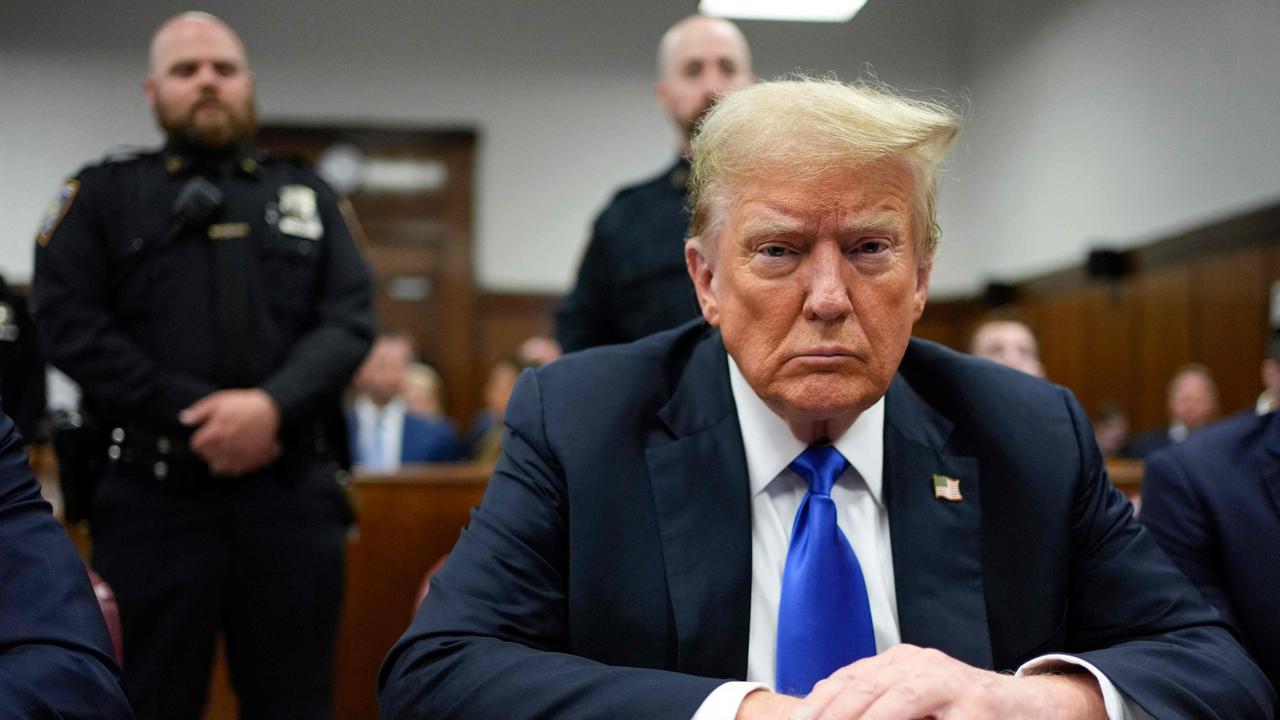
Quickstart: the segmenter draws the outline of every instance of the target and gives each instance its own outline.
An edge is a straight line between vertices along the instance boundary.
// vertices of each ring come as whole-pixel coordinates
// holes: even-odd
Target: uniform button
[[[108,449],[107,453],[109,458],[113,461],[119,460],[121,456],[121,449],[119,445],[111,445]]]
[[[310,252],[311,248],[311,243],[303,241],[298,243],[297,248],[300,254],[306,255]]]
[[[121,428],[117,427],[112,430],[111,434],[111,438],[114,443],[122,443],[125,439],[125,431]]]
[[[171,444],[170,439],[166,436],[157,437],[156,448],[159,453],[167,455],[171,449]]]
[[[163,480],[167,477],[168,467],[166,462],[162,461],[158,461],[153,466],[154,477],[155,476],[157,480]]]
[[[143,248],[144,242],[141,237],[134,237],[130,242],[130,252],[139,252]]]

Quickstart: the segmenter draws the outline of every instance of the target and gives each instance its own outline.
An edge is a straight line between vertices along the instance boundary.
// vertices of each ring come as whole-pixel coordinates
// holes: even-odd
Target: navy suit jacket
[[[751,512],[745,455],[728,377],[726,353],[718,333],[698,321],[635,343],[574,354],[521,377],[507,410],[504,452],[479,507],[405,635],[393,649],[379,674],[383,718],[688,718],[723,679],[743,679],[747,668],[751,575]],[[1084,413],[1065,389],[914,339],[886,396],[884,492],[889,514],[902,641],[936,648],[977,667],[1008,670],[1045,652],[1074,652],[1097,666],[1124,692],[1157,717],[1270,718],[1275,700],[1266,681],[1213,612],[1134,521],[1127,500],[1108,483]],[[933,499],[934,473],[960,478],[964,500],[956,503]]]
[[[1144,459],[1156,452],[1175,444],[1169,435],[1168,425],[1142,432],[1132,436],[1122,452],[1122,456],[1140,459]]]
[[[448,462],[458,460],[458,445],[455,431],[447,421],[427,418],[406,412],[404,419],[401,442],[400,463]],[[347,422],[349,446],[355,463],[364,462],[360,449],[358,416],[353,412],[347,412]]]
[[[84,566],[68,537],[53,517],[30,470],[22,441],[10,420],[0,412],[0,717],[121,720],[134,718],[122,686],[107,628]]]
[[[1230,418],[1195,433],[1184,442],[1150,457],[1142,486],[1143,503],[1142,520],[1166,552],[1218,610],[1239,632],[1245,644],[1274,685],[1280,683],[1280,526],[1280,412],[1259,417],[1251,413]]]

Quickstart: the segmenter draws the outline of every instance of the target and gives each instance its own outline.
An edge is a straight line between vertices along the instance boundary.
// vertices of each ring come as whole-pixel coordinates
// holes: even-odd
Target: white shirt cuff
[[[1029,661],[1018,668],[1015,676],[1035,675],[1051,672],[1064,664],[1078,666],[1088,671],[1097,681],[1100,687],[1109,720],[1152,720],[1150,716],[1135,702],[1123,695],[1099,669],[1087,661],[1069,655],[1057,654],[1048,654]]]
[[[753,682],[737,681],[730,681],[719,686],[706,698],[690,720],[734,720],[743,701],[748,694],[759,689],[769,689],[767,685]]]

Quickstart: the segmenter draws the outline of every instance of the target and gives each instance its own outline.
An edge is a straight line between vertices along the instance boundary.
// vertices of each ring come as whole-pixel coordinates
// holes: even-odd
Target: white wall
[[[882,80],[909,91],[944,92],[966,108],[967,122],[942,191],[940,214],[946,240],[934,279],[934,297],[972,291],[988,278],[1015,279],[1077,261],[1095,243],[1129,244],[1280,198],[1280,1],[1253,0],[1207,3],[1197,0],[875,0],[849,25],[745,23],[761,75],[768,77],[799,68],[854,78],[870,64]],[[646,176],[670,161],[676,137],[651,99],[653,49],[661,30],[693,8],[693,1],[497,1],[270,4],[236,0],[209,4],[243,33],[259,78],[260,105],[265,118],[477,127],[480,134],[476,258],[480,284],[491,289],[560,291],[567,286],[581,253],[589,220],[618,185]],[[0,3],[0,272],[22,281],[30,276],[32,232],[59,179],[116,144],[154,144],[158,139],[140,92],[147,39],[155,24],[182,7],[175,3],[10,2]]]
[[[1092,244],[1133,245],[1237,211],[1280,200],[1280,3],[1275,0],[1078,0],[1071,2],[976,0],[969,21],[965,73],[973,103],[953,200],[964,206],[946,230],[970,243],[981,278],[1015,279],[1081,261]]]
[[[215,0],[202,6],[224,17],[243,35],[258,79],[259,108],[264,118],[476,127],[480,140],[477,181],[476,262],[480,284],[491,289],[561,291],[567,287],[580,257],[590,219],[618,186],[654,173],[674,157],[676,136],[652,99],[653,55],[659,34],[696,5],[691,1],[515,0],[271,3],[242,0]],[[29,279],[33,230],[60,179],[115,145],[159,142],[140,90],[149,34],[162,19],[184,7],[176,3],[81,3],[8,0],[0,5],[0,272],[20,280]],[[958,87],[961,52],[957,4],[949,0],[874,0],[853,25],[744,24],[763,77],[801,68],[853,78],[870,62],[882,80],[911,91]],[[935,278],[935,289],[964,285],[972,275],[964,256],[953,252]],[[954,209],[944,191],[943,222]]]

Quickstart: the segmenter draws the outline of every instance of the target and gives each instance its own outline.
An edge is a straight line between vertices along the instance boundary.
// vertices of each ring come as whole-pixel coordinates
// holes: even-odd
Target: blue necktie
[[[385,448],[385,414],[380,408],[375,416],[371,433],[371,441],[368,454],[368,463],[371,468],[377,470],[386,470],[388,466]]]
[[[866,586],[857,557],[836,523],[836,508],[830,496],[831,488],[848,464],[835,448],[828,446],[811,446],[788,467],[807,480],[810,488],[797,511],[783,576],[778,625],[776,689],[780,692],[802,696],[810,692],[814,684],[838,669],[859,659],[877,654]]]

